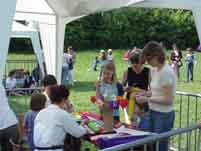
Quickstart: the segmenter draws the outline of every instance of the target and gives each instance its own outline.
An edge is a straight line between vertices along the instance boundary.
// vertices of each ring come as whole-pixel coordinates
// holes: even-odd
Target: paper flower
[[[92,103],[95,103],[97,101],[96,96],[91,96],[90,99]]]
[[[124,108],[128,106],[128,100],[123,98],[122,96],[118,96],[116,97],[117,101],[122,108]]]
[[[128,100],[126,99],[122,99],[124,100],[120,101],[120,105],[122,108],[126,108],[128,105]]]

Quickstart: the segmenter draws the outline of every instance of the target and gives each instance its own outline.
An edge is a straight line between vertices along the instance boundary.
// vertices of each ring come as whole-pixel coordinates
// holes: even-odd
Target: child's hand
[[[95,86],[96,88],[101,86],[101,81],[99,80],[95,82]]]
[[[96,102],[99,107],[102,107],[103,105],[104,104],[102,100],[98,99]]]
[[[124,86],[123,89],[124,92],[128,92],[130,89],[130,87],[128,86]]]

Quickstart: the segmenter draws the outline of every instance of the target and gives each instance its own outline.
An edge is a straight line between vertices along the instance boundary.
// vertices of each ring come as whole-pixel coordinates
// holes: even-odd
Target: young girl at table
[[[25,132],[26,132],[28,140],[27,139],[28,143],[28,144],[31,150],[32,151],[34,150],[33,134],[34,122],[35,118],[39,111],[45,107],[46,98],[45,95],[38,93],[33,93],[31,97],[30,104],[30,111],[29,111],[25,114],[24,123]]]
[[[103,117],[104,127],[105,131],[112,131],[113,125],[114,124],[115,124],[120,121],[119,116],[119,107],[117,106],[114,108],[112,108],[110,104],[116,104],[116,98],[118,95],[122,95],[122,91],[121,87],[118,83],[116,77],[116,71],[115,66],[113,62],[109,62],[103,66],[103,71],[101,79],[97,84],[96,86],[97,104],[99,105],[101,113]]]

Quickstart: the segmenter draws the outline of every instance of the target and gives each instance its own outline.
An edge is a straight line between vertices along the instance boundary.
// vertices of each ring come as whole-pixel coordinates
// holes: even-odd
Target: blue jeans
[[[65,67],[66,66],[62,67],[62,73],[61,84],[66,85],[68,85],[69,77],[69,68],[67,66]]]
[[[158,112],[156,111],[150,110],[150,131],[154,133],[161,133],[169,131],[173,128],[174,121],[175,115],[174,111],[166,113],[162,112]],[[168,139],[165,139],[161,141],[159,143],[159,151],[168,151]]]
[[[149,112],[146,112],[140,119],[140,121],[138,125],[138,128],[145,131],[148,131],[150,127],[150,117]]]
[[[186,79],[187,77],[186,82],[189,82],[190,80],[193,81],[193,69],[194,65],[193,62],[187,62],[186,65]]]

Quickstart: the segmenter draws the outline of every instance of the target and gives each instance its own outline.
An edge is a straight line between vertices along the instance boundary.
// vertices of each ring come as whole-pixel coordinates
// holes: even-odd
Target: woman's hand
[[[142,104],[148,102],[149,98],[147,96],[143,96],[137,95],[135,97],[136,102],[140,104]]]
[[[152,92],[150,91],[148,91],[140,89],[136,94],[137,95],[142,96],[151,97],[152,96]]]

